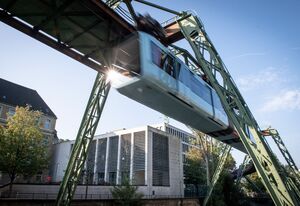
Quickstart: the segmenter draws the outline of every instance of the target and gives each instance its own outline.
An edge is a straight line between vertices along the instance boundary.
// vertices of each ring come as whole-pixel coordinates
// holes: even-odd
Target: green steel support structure
[[[212,178],[209,186],[208,189],[206,196],[203,203],[203,206],[206,206],[209,200],[211,195],[214,188],[214,187],[219,179],[221,173],[224,168],[228,155],[230,154],[231,146],[227,145],[224,145],[224,147],[220,154],[220,159],[219,159],[216,167]]]
[[[292,157],[288,151],[285,145],[280,136],[278,131],[275,129],[269,129],[271,128],[264,130],[263,129],[262,134],[265,136],[271,136],[278,147],[278,148],[285,159],[292,172],[293,173],[298,185],[300,186],[300,178],[298,173],[299,173],[298,167],[296,165]]]
[[[77,136],[75,143],[72,150],[70,159],[62,182],[60,188],[57,198],[56,203],[57,206],[62,206],[69,205],[74,195],[76,188],[78,182],[86,159],[87,158],[88,150],[93,138],[102,112],[110,89],[110,84],[106,80],[106,75],[102,73],[98,73],[83,117]]]
[[[298,172],[298,168],[295,163],[292,157],[288,151],[280,136],[278,131],[275,129],[268,128],[268,129],[261,131],[261,133],[264,137],[269,136],[271,136],[278,147],[278,148],[288,164],[290,170],[288,170],[282,165],[281,169],[287,180],[287,187],[291,189],[290,190],[294,191],[295,194],[297,194],[297,199],[299,203],[300,201],[300,178]]]
[[[248,163],[249,163],[250,159],[249,155],[246,155],[244,159],[242,164],[240,165],[237,176],[235,183],[236,184],[238,185],[240,182],[243,176],[243,172]]]
[[[235,127],[245,148],[252,159],[257,171],[262,179],[263,182],[273,200],[276,205],[300,205],[297,201],[297,195],[287,185],[287,179],[283,176],[280,175],[280,167],[278,162],[274,157],[271,151],[261,135],[259,127],[249,108],[244,100],[232,78],[205,31],[202,22],[195,16],[190,14],[177,21],[185,38],[191,46],[194,52],[196,59],[202,70],[207,77],[211,84],[218,94],[221,100],[228,117]]]

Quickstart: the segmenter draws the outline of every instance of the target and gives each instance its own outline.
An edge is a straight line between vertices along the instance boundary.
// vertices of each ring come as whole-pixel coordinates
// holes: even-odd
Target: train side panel
[[[163,90],[167,92],[171,95],[179,98],[183,101],[190,105],[198,112],[207,117],[213,117],[213,109],[212,105],[208,103],[201,98],[192,90],[192,86],[196,87],[190,82],[196,82],[191,78],[195,78],[190,71],[185,69],[182,65],[183,63],[177,65],[181,67],[180,69],[180,73],[173,76],[164,71],[159,62],[155,63],[154,59],[153,61],[154,56],[161,56],[154,53],[163,52],[166,54],[169,52],[167,49],[163,49],[164,47],[155,39],[150,37],[146,34],[141,34],[139,39],[143,39],[142,41],[145,54],[146,54],[141,61],[143,66],[142,69],[142,78],[152,82]],[[176,75],[179,80],[175,79]],[[186,86],[187,83],[191,85]],[[170,55],[174,59],[176,58]],[[186,84],[181,83],[185,82]],[[157,46],[160,45],[160,47]]]

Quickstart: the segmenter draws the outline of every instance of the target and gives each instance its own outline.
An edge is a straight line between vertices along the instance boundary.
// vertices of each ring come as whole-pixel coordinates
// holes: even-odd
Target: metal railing
[[[38,200],[55,200],[57,196],[57,193],[20,193],[16,192],[18,193],[12,193],[9,198],[8,193],[4,193],[0,194],[0,199],[11,199]],[[113,198],[111,194],[88,194],[83,193],[79,194],[75,194],[73,198],[75,200],[112,200]],[[144,194],[143,199],[180,199],[185,197],[178,195],[145,195]],[[188,198],[192,198],[194,197],[190,197]]]

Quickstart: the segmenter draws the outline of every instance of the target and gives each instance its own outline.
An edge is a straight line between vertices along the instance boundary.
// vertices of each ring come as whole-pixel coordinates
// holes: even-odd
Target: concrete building
[[[0,124],[5,126],[8,117],[14,115],[17,106],[23,107],[30,106],[32,110],[42,111],[42,115],[39,121],[40,127],[44,135],[45,140],[49,147],[49,152],[50,158],[52,154],[53,144],[54,142],[55,144],[58,140],[56,133],[55,126],[57,117],[36,91],[8,81],[0,78]],[[15,181],[17,182],[33,182],[37,183],[41,182],[46,182],[50,172],[49,169],[41,172],[33,178],[28,179],[20,178]],[[6,175],[3,173],[0,177],[0,184],[4,184],[7,183]]]
[[[129,179],[132,184],[139,186],[139,190],[146,195],[160,195],[164,196],[169,195],[183,196],[184,192],[183,160],[187,147],[191,146],[188,139],[191,137],[191,134],[165,123],[156,125],[146,126],[130,129],[123,129],[96,136],[95,137],[90,148],[86,163],[82,175],[81,184],[100,185],[102,193],[109,193],[111,188],[108,186],[121,184],[125,179]],[[75,141],[64,141],[55,145],[55,155],[52,167],[53,175],[53,182],[61,182],[70,156],[71,150]]]
[[[154,125],[153,125],[154,127],[163,131],[170,135],[171,135],[180,139],[181,141],[181,148],[182,158],[183,166],[186,161],[186,155],[190,148],[192,147],[196,147],[194,143],[196,142],[195,140],[195,136],[183,130],[166,123],[160,123],[162,124]]]

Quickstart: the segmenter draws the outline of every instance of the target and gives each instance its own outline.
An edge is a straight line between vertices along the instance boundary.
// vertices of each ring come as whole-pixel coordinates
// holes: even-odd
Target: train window
[[[164,55],[162,60],[163,64],[163,70],[169,74],[171,76],[175,78],[175,62],[174,58],[169,55]]]
[[[177,74],[179,75],[178,80],[188,87],[189,89],[190,87],[190,77],[192,74],[183,66],[184,67],[180,68],[180,72]]]
[[[205,91],[203,97],[204,95],[204,100],[210,104],[212,105],[212,99],[211,92],[212,92],[210,87],[207,85],[205,85]]]
[[[170,75],[175,78],[176,78],[176,67],[178,64],[173,57],[167,54],[158,46],[153,42],[151,42],[151,49],[152,61],[154,64],[162,69]]]
[[[191,83],[190,88],[194,93],[200,97],[205,101],[211,105],[212,105],[211,90],[208,86],[204,84],[200,81],[193,75],[191,77]]]
[[[152,62],[159,67],[162,68],[162,67],[163,63],[162,65],[163,56],[165,56],[165,54],[156,44],[151,41],[151,50],[152,58]]]
[[[140,53],[138,37],[137,35],[133,35],[129,37],[129,38],[122,42],[117,46],[112,49],[112,51],[111,56],[115,58],[112,58],[112,63],[129,71],[132,71],[136,73],[140,73],[140,57],[139,53]]]
[[[213,91],[213,97],[214,107],[216,108],[224,114],[226,114],[226,113],[224,109],[220,100],[220,99],[215,91]]]
[[[174,77],[175,79],[179,79],[179,76],[181,68],[181,64],[179,62],[175,62],[174,67],[175,65],[175,71],[174,69],[175,72]]]

